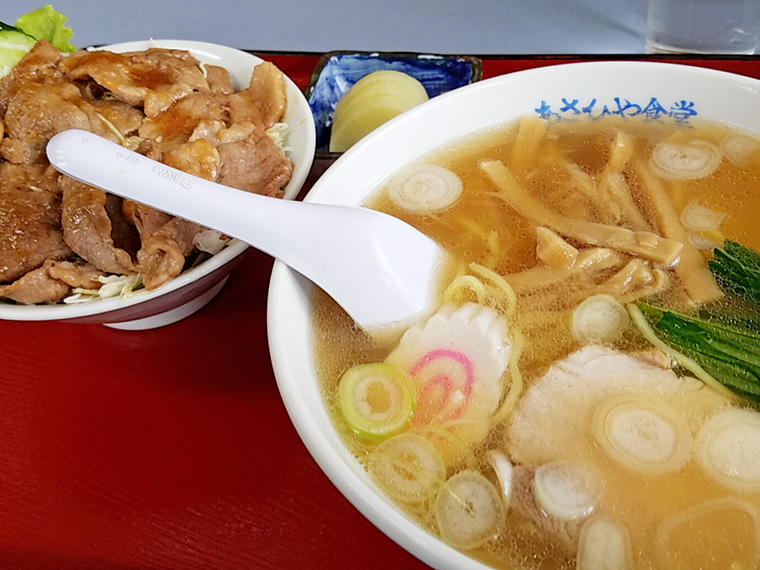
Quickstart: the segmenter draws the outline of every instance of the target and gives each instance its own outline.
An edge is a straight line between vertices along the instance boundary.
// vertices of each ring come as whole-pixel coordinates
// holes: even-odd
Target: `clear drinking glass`
[[[754,54],[760,34],[760,0],[649,0],[648,13],[646,49],[647,53],[692,53],[715,54]]]

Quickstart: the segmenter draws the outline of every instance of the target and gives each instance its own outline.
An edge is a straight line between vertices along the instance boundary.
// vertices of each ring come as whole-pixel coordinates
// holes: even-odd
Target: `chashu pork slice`
[[[640,395],[672,404],[680,409],[692,409],[691,419],[696,422],[701,413],[725,402],[725,398],[693,377],[678,376],[671,368],[663,368],[635,355],[596,345],[589,345],[553,364],[544,375],[535,381],[521,399],[514,411],[508,430],[509,454],[514,462],[529,465],[537,465],[561,459],[582,459],[590,455],[589,447],[594,445],[589,429],[592,414],[597,406],[605,400],[624,395]]]

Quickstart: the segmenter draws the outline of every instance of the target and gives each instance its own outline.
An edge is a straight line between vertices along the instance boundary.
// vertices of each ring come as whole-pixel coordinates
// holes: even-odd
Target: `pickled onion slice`
[[[423,85],[415,78],[405,73],[394,70],[380,70],[368,74],[355,83],[338,101],[334,113],[329,146],[330,152],[344,152],[369,133],[394,117],[428,100],[428,95]]]

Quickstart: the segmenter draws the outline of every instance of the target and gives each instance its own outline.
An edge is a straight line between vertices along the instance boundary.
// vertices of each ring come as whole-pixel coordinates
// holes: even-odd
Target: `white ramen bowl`
[[[561,65],[510,74],[467,86],[432,100],[394,119],[355,145],[331,166],[309,193],[305,200],[335,204],[360,204],[393,172],[407,163],[480,130],[511,122],[523,116],[553,115],[567,119],[613,113],[631,116],[646,113],[651,119],[664,121],[705,119],[729,124],[742,130],[760,132],[760,80],[690,66],[645,62],[595,62]],[[486,567],[448,546],[410,520],[380,492],[342,442],[324,406],[315,371],[310,314],[311,283],[278,262],[273,269],[268,305],[269,349],[281,395],[299,435],[324,472],[361,513],[398,544],[428,564],[439,569],[481,569]]]
[[[91,300],[81,304],[17,305],[0,301],[0,319],[26,321],[64,321],[101,324],[128,330],[142,330],[168,325],[188,316],[203,307],[222,289],[230,273],[248,246],[239,240],[234,240],[220,252],[176,277],[164,285],[152,291],[138,291],[128,298],[117,297]],[[285,77],[288,104],[284,120],[288,126],[285,142],[288,155],[294,166],[291,180],[284,189],[284,199],[293,199],[297,196],[311,169],[315,151],[316,137],[313,117],[305,97],[293,81]],[[151,40],[116,44],[99,48],[115,52],[141,51],[152,47],[187,50],[200,62],[221,66],[228,70],[233,86],[237,91],[248,86],[253,68],[264,60],[249,53],[216,44],[179,40]]]

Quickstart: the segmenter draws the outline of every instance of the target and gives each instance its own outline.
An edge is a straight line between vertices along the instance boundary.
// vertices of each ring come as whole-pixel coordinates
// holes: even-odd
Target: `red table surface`
[[[292,427],[278,392],[268,355],[265,312],[271,258],[250,249],[222,292],[208,306],[180,323],[151,331],[131,332],[81,324],[0,322],[0,569],[260,569],[421,568],[427,567],[376,529],[340,494],[314,462]],[[549,57],[483,58],[483,78],[534,67],[590,58]],[[275,63],[303,89],[318,58],[317,54],[259,54]],[[760,58],[666,59],[760,77]]]

